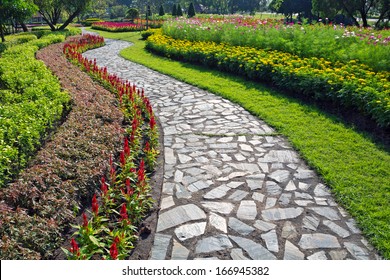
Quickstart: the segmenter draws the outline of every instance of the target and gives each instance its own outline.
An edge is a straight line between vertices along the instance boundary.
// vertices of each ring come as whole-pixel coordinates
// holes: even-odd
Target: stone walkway
[[[361,234],[353,219],[335,203],[329,190],[291,147],[285,138],[277,135],[274,130],[262,121],[251,115],[239,106],[203,90],[158,73],[140,65],[128,61],[118,56],[119,51],[129,46],[128,42],[106,40],[107,46],[83,54],[90,59],[96,58],[98,65],[107,67],[110,73],[114,73],[144,89],[151,102],[163,128],[165,165],[161,205],[156,233],[150,259],[268,259],[308,260],[323,259],[378,259],[379,257]]]

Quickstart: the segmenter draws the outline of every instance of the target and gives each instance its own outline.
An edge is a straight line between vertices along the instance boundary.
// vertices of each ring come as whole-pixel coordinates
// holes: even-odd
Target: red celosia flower
[[[126,152],[122,151],[120,153],[120,160],[121,166],[124,166],[126,163],[125,153]]]
[[[101,190],[104,196],[105,194],[106,196],[108,189],[106,182],[105,184],[105,179],[106,178],[102,177],[101,182]]]
[[[110,254],[112,259],[117,259],[118,256],[118,252],[116,243],[115,242],[111,245],[110,250]]]
[[[72,238],[71,241],[71,245],[70,252],[77,255],[78,256],[80,256],[80,253],[78,245],[74,238]]]
[[[88,226],[88,221],[87,217],[85,213],[82,214],[83,222],[83,227],[87,228]]]
[[[150,150],[150,146],[149,142],[146,142],[144,149],[145,152],[149,152]]]
[[[126,157],[130,156],[130,151],[128,138],[126,136],[124,139],[124,153]]]
[[[92,199],[92,211],[96,214],[94,215],[98,215],[98,212],[99,208],[98,203],[96,198],[96,194],[95,193]]]
[[[151,116],[150,118],[149,125],[152,130],[153,130],[156,124],[156,122],[154,116]]]
[[[125,220],[129,219],[128,218],[127,210],[126,205],[127,204],[123,203],[121,208],[120,213],[121,216],[120,221]]]

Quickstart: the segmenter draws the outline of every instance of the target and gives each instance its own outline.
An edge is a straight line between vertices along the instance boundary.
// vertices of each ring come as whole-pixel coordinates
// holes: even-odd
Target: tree
[[[176,4],[173,4],[172,11],[172,16],[177,16],[177,9]]]
[[[3,43],[5,40],[5,24],[13,24],[18,23],[23,24],[24,21],[32,16],[39,8],[30,0],[0,0],[0,36]]]
[[[110,7],[110,18],[122,18],[126,16],[126,14],[127,6],[123,5],[115,5]]]
[[[135,8],[131,8],[127,11],[126,16],[126,17],[130,18],[133,22],[134,20],[135,19],[139,17],[139,10]]]
[[[34,0],[34,3],[38,6],[38,10],[41,15],[46,22],[50,27],[52,31],[57,30],[56,26],[60,21],[61,16],[64,12],[68,16],[64,23],[57,29],[59,30],[63,30],[81,13],[86,10],[91,0],[69,0],[65,1],[59,0]]]
[[[179,17],[183,16],[183,12],[181,7],[179,3],[177,6],[177,8],[176,12],[178,17]]]
[[[164,16],[165,14],[164,8],[162,4],[159,9],[159,16]]]
[[[377,9],[379,13],[379,16],[377,21],[375,24],[376,27],[379,28],[381,24],[384,24],[384,26],[389,25],[390,19],[390,0],[382,0],[380,1],[379,1]]]
[[[194,17],[195,15],[195,9],[193,3],[191,2],[188,9],[188,13],[187,14],[189,18]]]

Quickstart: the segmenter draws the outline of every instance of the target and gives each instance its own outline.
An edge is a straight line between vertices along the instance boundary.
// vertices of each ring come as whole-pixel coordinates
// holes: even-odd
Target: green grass
[[[285,135],[306,161],[312,167],[321,175],[325,183],[330,186],[337,200],[357,221],[364,234],[386,259],[390,259],[390,155],[386,150],[373,142],[368,136],[356,131],[334,117],[327,114],[312,106],[304,104],[277,91],[257,83],[235,76],[208,69],[204,67],[174,61],[151,54],[144,50],[145,41],[139,41],[140,33],[117,33],[99,32],[105,38],[119,39],[133,42],[134,46],[122,51],[121,55],[125,58],[204,89],[224,97],[239,104],[253,114],[259,117],[275,128],[281,134]]]

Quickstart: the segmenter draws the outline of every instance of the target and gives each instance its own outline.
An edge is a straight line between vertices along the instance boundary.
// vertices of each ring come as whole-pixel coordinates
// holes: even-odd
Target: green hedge
[[[35,52],[39,49],[51,44],[63,41],[66,36],[59,34],[50,34],[39,39],[33,38],[31,34],[28,42],[10,47],[1,54],[0,61],[0,173],[0,187],[2,187],[16,176],[18,172],[22,169],[41,144],[48,132],[61,118],[65,109],[69,106],[69,96],[63,92],[57,78],[53,76],[43,63],[35,59]]]

